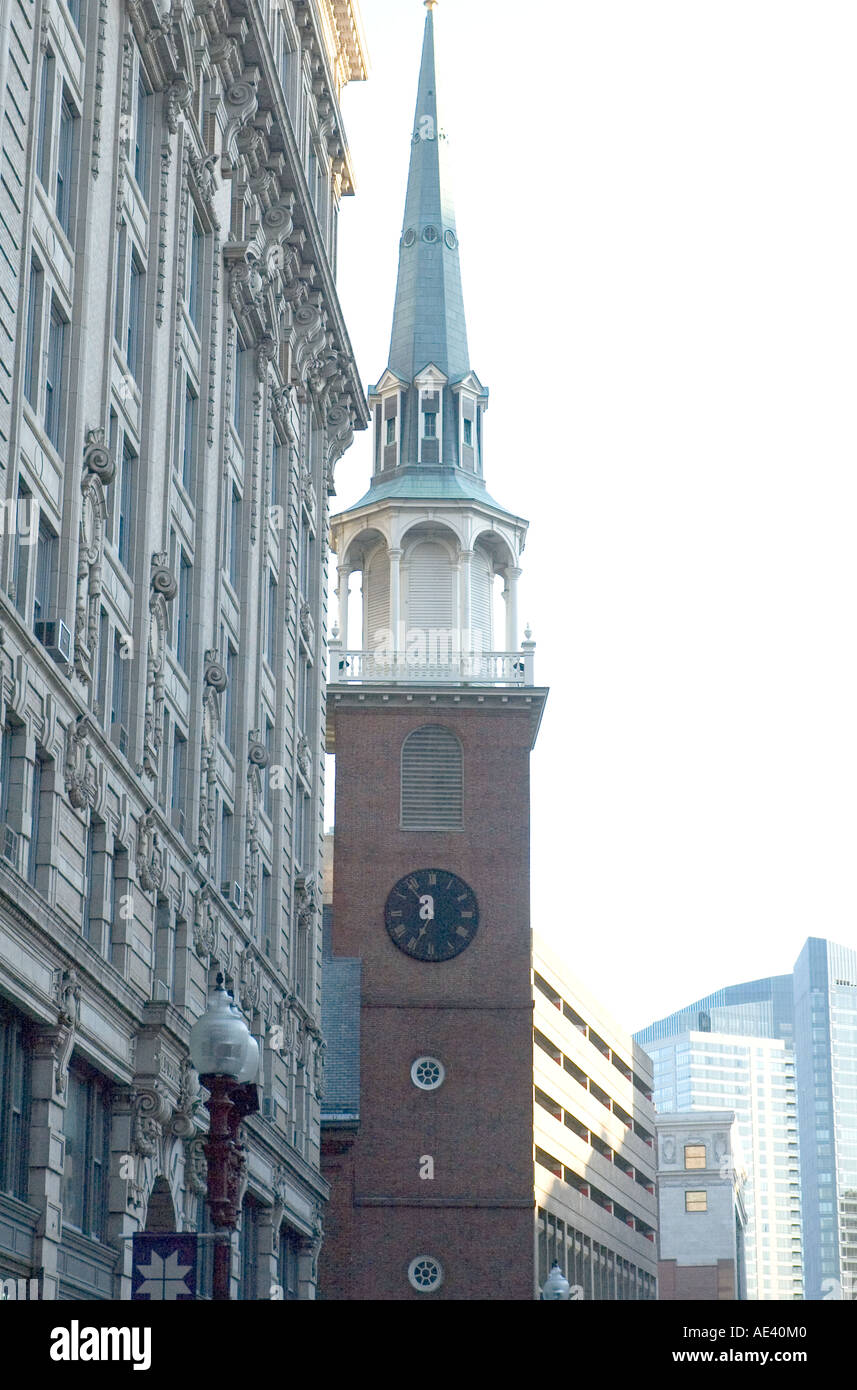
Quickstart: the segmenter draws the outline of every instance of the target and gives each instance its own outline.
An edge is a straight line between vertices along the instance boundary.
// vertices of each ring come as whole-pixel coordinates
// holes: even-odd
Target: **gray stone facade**
[[[204,1112],[186,1050],[190,1027],[221,970],[262,1050],[262,1112],[247,1123],[248,1179],[235,1289],[239,1297],[312,1297],[327,1189],[318,1169],[324,1044],[319,1020],[327,507],[336,462],[368,415],[334,286],[338,202],[353,184],[338,100],[345,81],[366,77],[357,0],[175,0],[166,8],[144,0],[13,0],[0,23],[0,521],[0,1278],[39,1278],[42,1298],[130,1296],[130,1234],[147,1226],[196,1230],[205,1219]]]

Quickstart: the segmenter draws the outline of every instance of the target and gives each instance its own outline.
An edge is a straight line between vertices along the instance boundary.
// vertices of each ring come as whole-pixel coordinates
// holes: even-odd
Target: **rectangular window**
[[[221,825],[220,860],[220,880],[222,885],[230,881],[232,862],[232,826],[233,818],[232,813],[226,805],[222,806]]]
[[[707,1190],[699,1191],[685,1191],[685,1206],[686,1212],[707,1212]]]
[[[125,353],[129,371],[135,380],[139,380],[142,363],[142,323],[141,318],[143,299],[142,289],[143,281],[143,269],[135,253],[131,253],[129,300]]]
[[[26,1122],[30,1092],[30,1054],[27,1044],[26,1026],[23,1018],[0,1002],[0,1192],[26,1202],[28,1195],[28,1126]]]
[[[258,941],[265,953],[270,955],[271,947],[270,939],[269,902],[271,887],[271,875],[263,865],[260,880],[258,907]]]
[[[189,315],[194,325],[199,329],[201,309],[201,285],[200,280],[202,264],[202,253],[203,235],[197,216],[192,212],[187,281],[188,288],[187,297]]]
[[[123,221],[120,225],[117,240],[116,258],[114,318],[114,336],[117,343],[121,348],[123,337],[123,328],[125,312],[125,273],[126,259],[128,252],[128,238],[126,225]]]
[[[185,391],[184,426],[182,464],[182,481],[185,488],[188,492],[192,491],[194,476],[194,465],[196,449],[197,435],[198,400],[192,389],[190,381],[186,378]]]
[[[253,1300],[257,1297],[256,1282],[256,1272],[259,1261],[259,1209],[257,1203],[247,1195],[244,1200],[242,1208],[240,1243],[242,1265],[240,1291],[240,1299],[245,1300]]]
[[[240,558],[240,544],[241,502],[237,491],[233,484],[231,491],[229,507],[229,577],[233,588],[237,592],[239,580]]]
[[[108,961],[112,964],[116,964],[120,942],[119,928],[125,925],[117,914],[122,894],[126,890],[129,873],[129,858],[127,849],[114,839],[112,856],[110,862],[110,912],[108,950]]]
[[[73,141],[75,116],[67,95],[63,92],[60,109],[56,186],[56,211],[58,220],[64,232],[69,236],[71,219],[72,169],[74,139]]]
[[[138,188],[148,202],[148,183],[150,163],[150,140],[149,125],[150,98],[141,74],[138,74],[134,118],[134,175]]]
[[[235,357],[235,367],[233,389],[233,423],[236,433],[240,436],[243,423],[243,403],[246,369],[246,351],[236,342]]]
[[[69,1070],[64,1132],[65,1142],[65,1156],[61,1194],[64,1222],[96,1240],[104,1240],[106,1233],[106,1175],[108,1163],[109,1114],[106,1085],[96,1078],[73,1068]]]
[[[38,127],[36,155],[36,172],[46,192],[50,186],[51,136],[51,113],[54,84],[55,59],[49,51],[43,58],[39,91]]]
[[[280,1229],[278,1275],[283,1294],[283,1300],[293,1301],[298,1299],[298,1259],[300,1244],[300,1236],[283,1222]]]
[[[386,444],[391,445],[395,443],[396,437],[396,424],[395,417],[389,417],[386,421]]]
[[[97,704],[97,716],[103,725],[107,710],[106,702],[107,694],[107,679],[109,652],[109,621],[106,611],[102,608],[100,612],[99,620],[97,690],[96,694]]]
[[[463,424],[463,441],[465,445],[470,446],[472,445],[472,422],[468,419],[464,419]]]
[[[54,583],[56,572],[58,539],[43,520],[39,523],[38,542],[38,551],[36,559],[36,570],[33,619],[34,623],[50,620],[54,609]]]
[[[9,800],[12,734],[11,726],[3,725],[1,733],[3,738],[0,744],[0,823],[5,826],[9,818]]]
[[[124,645],[118,628],[114,633],[113,667],[112,676],[111,735],[112,740],[123,754],[127,754],[128,744],[127,715],[127,684],[126,677],[127,659],[124,655]]]
[[[273,670],[275,663],[276,631],[277,586],[277,582],[272,572],[269,569],[268,576],[267,616],[266,645],[266,658]]]
[[[81,31],[81,19],[82,15],[81,8],[81,0],[67,0],[68,9],[74,23],[79,32]]]
[[[225,667],[227,676],[227,683],[225,695],[225,709],[224,728],[225,740],[228,747],[234,751],[235,743],[235,730],[237,703],[235,685],[237,678],[237,653],[231,644],[227,642]]]
[[[100,950],[100,942],[93,942],[93,924],[92,902],[94,881],[94,829],[91,823],[87,828],[86,834],[84,872],[82,912],[82,934],[85,940],[89,941]]]
[[[48,347],[46,366],[44,424],[46,434],[55,448],[59,449],[62,407],[62,377],[64,357],[65,323],[55,303],[52,298],[50,317]]]
[[[41,751],[37,749],[36,758],[32,769],[30,790],[31,796],[31,831],[28,852],[27,876],[31,885],[35,886],[39,854],[39,848],[38,844],[41,824],[41,805],[43,764]]]
[[[278,505],[280,501],[281,489],[282,461],[282,447],[279,442],[275,441],[272,449],[271,468],[271,484],[270,501],[272,506]]]
[[[705,1144],[700,1145],[684,1145],[684,1163],[685,1169],[706,1168],[706,1155]]]
[[[268,755],[268,763],[264,778],[263,798],[265,810],[269,816],[271,812],[271,770],[274,757],[274,733],[272,721],[265,715],[265,745]]]
[[[191,610],[191,582],[192,574],[191,565],[182,549],[180,550],[176,623],[176,658],[183,669],[187,669]]]
[[[184,834],[186,826],[185,801],[186,793],[187,758],[187,741],[184,736],[179,730],[175,728],[174,735],[172,775],[172,821],[179,833]]]
[[[430,411],[426,411],[423,416],[424,422],[424,437],[431,439],[436,438],[436,430],[437,416],[436,412]]]
[[[30,267],[25,346],[24,377],[24,390],[26,398],[34,409],[38,409],[39,377],[38,346],[40,335],[38,327],[40,321],[43,289],[43,274],[38,264],[34,258]]]
[[[132,551],[131,539],[133,534],[134,520],[135,481],[137,458],[127,440],[123,440],[121,465],[119,522],[117,552],[120,562],[128,569]]]

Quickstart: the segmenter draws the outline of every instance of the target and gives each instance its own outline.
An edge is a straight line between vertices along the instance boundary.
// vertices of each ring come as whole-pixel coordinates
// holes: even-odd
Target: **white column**
[[[460,584],[459,589],[459,649],[462,654],[472,652],[472,646],[470,638],[471,616],[471,594],[472,574],[471,563],[474,551],[462,549],[459,553]]]
[[[506,584],[504,592],[506,607],[506,649],[509,653],[517,650],[518,638],[517,581],[521,574],[521,568],[507,567],[506,572]]]
[[[398,653],[405,644],[400,642],[401,602],[400,583],[402,548],[394,547],[389,550],[390,568],[390,584],[389,588],[390,600],[389,622],[393,637],[393,654]]]
[[[337,570],[338,584],[337,589],[339,621],[339,635],[342,651],[348,651],[348,605],[350,570],[347,566],[339,566]]]

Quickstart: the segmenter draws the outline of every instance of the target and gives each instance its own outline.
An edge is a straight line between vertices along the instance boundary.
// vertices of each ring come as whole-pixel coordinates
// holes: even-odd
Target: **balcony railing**
[[[508,652],[452,653],[433,658],[415,654],[365,651],[343,651],[336,640],[330,642],[330,683],[416,683],[458,682],[482,685],[533,686],[533,669],[534,643],[525,643],[520,651]]]

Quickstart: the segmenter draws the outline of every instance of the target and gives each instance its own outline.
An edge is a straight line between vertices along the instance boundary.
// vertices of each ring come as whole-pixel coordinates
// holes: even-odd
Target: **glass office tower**
[[[635,1039],[655,1060],[655,1099],[658,1110],[724,1105],[734,1106],[740,1115],[747,1096],[704,1085],[703,1056],[693,1056],[692,1038],[707,1034],[724,1048],[739,1046],[738,1039],[780,1039],[792,1056],[797,1096],[771,1075],[770,1100],[760,1080],[734,1077],[735,1088],[749,1086],[753,1099],[750,1110],[761,1141],[770,1130],[770,1148],[765,1175],[754,1168],[753,1144],[747,1144],[752,1192],[748,1191],[748,1297],[788,1296],[765,1291],[765,1282],[781,1284],[779,1256],[786,1253],[786,1230],[769,1229],[788,1224],[790,1250],[797,1250],[794,1230],[792,1115],[796,1106],[800,1158],[804,1297],[810,1299],[857,1298],[857,950],[818,938],[807,939],[792,973],[724,987],[635,1034]],[[687,1041],[692,1070],[682,1052],[683,1065],[672,1067],[670,1048]],[[749,1264],[755,1239],[758,1292],[751,1291]],[[770,1236],[767,1253],[760,1239]]]

